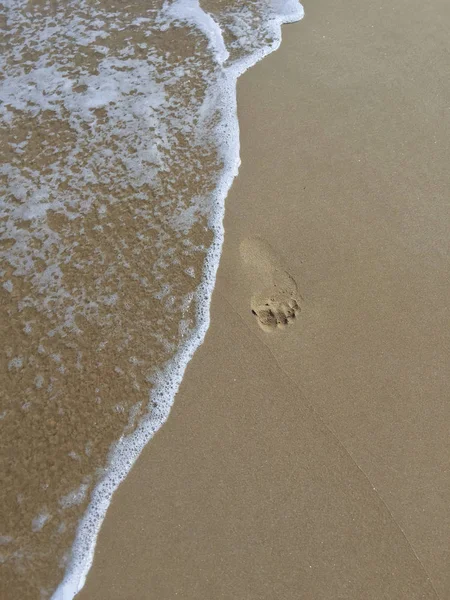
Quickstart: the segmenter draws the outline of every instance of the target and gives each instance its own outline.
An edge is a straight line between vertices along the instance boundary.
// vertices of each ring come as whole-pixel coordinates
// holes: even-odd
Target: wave
[[[21,130],[33,127],[37,117],[56,119],[63,136],[52,141],[60,150],[39,169],[21,159],[31,145],[27,140],[13,143],[15,159],[2,167],[12,201],[4,201],[0,207],[6,218],[6,234],[14,241],[5,254],[13,276],[3,285],[9,294],[19,277],[26,278],[36,292],[20,299],[22,312],[24,306],[45,315],[52,327],[45,340],[84,333],[77,316],[81,314],[96,330],[102,326],[105,339],[112,328],[127,333],[127,321],[120,321],[111,311],[119,311],[122,288],[114,287],[107,273],[119,279],[118,263],[129,269],[131,253],[126,254],[127,237],[120,238],[117,251],[96,281],[95,293],[66,286],[64,256],[91,268],[92,256],[81,259],[77,253],[86,222],[93,211],[98,215],[93,230],[101,232],[108,214],[121,204],[119,197],[136,209],[132,219],[140,218],[137,237],[144,240],[150,230],[157,233],[151,240],[157,255],[152,264],[152,296],[167,311],[162,316],[177,323],[176,335],[165,334],[163,317],[159,327],[147,332],[166,351],[152,357],[153,371],[130,350],[126,358],[146,375],[141,381],[132,370],[132,384],[142,396],[142,380],[151,386],[148,404],[117,405],[117,413],[128,411],[129,417],[109,451],[106,465],[97,478],[91,472],[72,493],[59,495],[72,500],[59,503],[59,519],[76,504],[89,497],[65,563],[65,576],[52,596],[53,600],[71,600],[84,584],[93,559],[97,535],[115,490],[126,476],[146,444],[166,421],[187,365],[208,330],[210,303],[223,243],[223,219],[226,196],[239,169],[239,129],[236,105],[236,82],[244,72],[280,45],[282,24],[301,20],[304,8],[295,0],[261,0],[249,6],[237,0],[218,10],[196,0],[176,0],[142,11],[138,0],[124,21],[119,8],[109,7],[107,13],[92,9],[82,0],[69,6],[77,10],[44,16],[34,31],[25,12],[24,0],[12,0],[7,4],[12,32],[24,38],[14,45],[6,67],[7,76],[0,91],[4,106],[2,119],[12,125],[20,113],[32,120],[21,123]],[[181,255],[201,254],[201,272],[183,292],[171,278],[173,266],[183,267],[183,278],[195,271],[193,264],[183,263]],[[66,40],[74,40],[83,49],[83,60],[94,65],[78,76],[66,65]],[[109,32],[134,31],[132,43],[112,52],[108,42]],[[213,235],[207,244],[196,244],[192,231],[199,222]],[[53,225],[54,214],[63,216],[69,227],[77,226],[69,236]],[[172,43],[181,32],[190,45],[185,54]],[[46,505],[38,512],[46,517],[40,528],[48,527],[53,513]],[[32,69],[23,69],[31,44],[36,55]],[[48,351],[59,373],[64,373],[64,361]],[[171,45],[158,48],[159,34],[171,35]],[[114,186],[115,196],[99,204],[98,197]],[[22,366],[26,360],[12,352],[10,364]],[[150,189],[153,195],[152,214],[147,215],[147,197]],[[49,43],[61,53],[49,61]],[[36,387],[42,388],[42,374],[33,374]],[[46,263],[40,273],[36,268],[37,260]],[[145,287],[145,277],[139,273],[139,282]],[[123,363],[113,368],[124,373]],[[166,241],[176,239],[176,249]],[[40,251],[30,251],[38,241]],[[77,345],[77,365],[82,361]]]

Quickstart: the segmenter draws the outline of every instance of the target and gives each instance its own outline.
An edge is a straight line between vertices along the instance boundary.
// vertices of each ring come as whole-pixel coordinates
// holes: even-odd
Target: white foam
[[[32,522],[32,528],[33,532],[39,532],[50,518],[50,514],[46,511],[44,509],[44,511],[35,517]]]
[[[89,482],[85,483],[82,483],[79,488],[70,492],[59,500],[60,506],[64,509],[66,509],[79,504],[85,499],[86,494],[89,487]]]
[[[19,357],[16,357],[9,361],[8,366],[8,370],[19,369],[21,369],[23,365],[23,359],[20,355]]]
[[[224,167],[215,191],[209,225],[214,233],[214,241],[209,250],[205,261],[203,279],[195,295],[197,318],[197,327],[188,340],[182,345],[166,370],[155,379],[150,401],[152,409],[149,415],[131,435],[121,438],[111,451],[106,472],[93,491],[88,509],[79,525],[65,577],[53,595],[52,600],[71,600],[83,586],[88,572],[92,563],[97,536],[114,492],[126,476],[144,447],[166,420],[183,377],[187,364],[203,341],[210,322],[210,303],[223,243],[223,220],[225,199],[240,165],[239,150],[239,130],[236,106],[236,83],[239,76],[266,55],[277,49],[281,41],[281,24],[300,20],[303,16],[303,7],[295,0],[272,0],[265,26],[271,41],[244,58],[224,67],[218,86],[210,91],[209,101],[215,103],[221,114],[221,120],[215,132],[220,143]],[[229,55],[219,26],[212,17],[203,11],[196,0],[178,0],[170,6],[165,6],[166,18],[188,22],[208,36],[210,47],[214,50],[218,64],[224,64]]]
[[[213,53],[219,65],[221,65],[228,59],[229,53],[226,47],[220,27],[209,14],[202,10],[198,0],[176,0],[170,4],[166,1],[163,8],[161,17],[165,20],[163,28],[168,28],[171,22],[176,20],[188,23],[193,25],[205,35],[209,42],[209,46]]]

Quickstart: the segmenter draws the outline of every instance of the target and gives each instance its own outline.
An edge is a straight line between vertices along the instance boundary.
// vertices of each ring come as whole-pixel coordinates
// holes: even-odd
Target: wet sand
[[[189,365],[169,420],[146,448],[124,484],[117,491],[100,534],[94,563],[79,599],[116,600],[243,598],[450,599],[450,480],[449,476],[450,370],[450,258],[448,253],[449,195],[448,33],[450,6],[442,0],[425,3],[398,0],[368,4],[323,0],[305,3],[304,21],[284,28],[282,47],[244,75],[238,86],[242,168],[226,203],[225,244],[212,305],[212,323],[205,342]],[[286,273],[297,284],[293,290],[301,310],[282,330],[258,327],[258,307],[266,294],[274,316],[282,321],[287,302],[277,303],[279,291],[270,286]],[[253,252],[260,242],[266,250]]]

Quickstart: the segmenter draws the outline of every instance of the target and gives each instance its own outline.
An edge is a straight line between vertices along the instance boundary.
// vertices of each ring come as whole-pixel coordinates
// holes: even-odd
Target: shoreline
[[[169,420],[145,450],[114,497],[103,527],[86,586],[76,598],[148,598],[149,588],[158,600],[182,594],[184,598],[298,597],[299,590],[320,598],[335,597],[337,589],[349,597],[432,598],[450,596],[450,584],[445,569],[450,516],[441,499],[445,491],[446,429],[450,414],[441,397],[448,388],[448,334],[445,328],[448,292],[445,225],[448,221],[446,159],[448,124],[441,121],[442,101],[431,90],[443,90],[439,78],[446,56],[436,57],[435,46],[444,48],[445,7],[433,14],[419,5],[406,14],[406,2],[396,0],[389,23],[373,9],[367,16],[360,7],[324,2],[308,7],[305,22],[284,28],[282,48],[254,67],[238,82],[238,108],[241,131],[241,170],[226,201],[225,241],[212,303],[212,324],[205,341],[189,364]],[[284,332],[267,333],[259,329],[249,308],[254,285],[243,267],[239,247],[242,241],[259,236],[268,242],[296,282],[305,301],[297,321]],[[422,69],[432,57],[438,64],[435,70]],[[413,38],[416,44],[408,55],[406,42]],[[392,31],[405,31],[397,40]],[[426,197],[433,188],[433,204]]]
[[[83,586],[92,564],[98,534],[114,493],[124,480],[143,450],[168,418],[187,366],[203,342],[210,323],[210,305],[224,238],[223,223],[226,198],[238,173],[240,161],[239,148],[239,127],[236,104],[236,88],[238,79],[249,69],[279,48],[282,36],[281,27],[286,24],[300,21],[304,15],[302,5],[296,2],[294,11],[272,17],[270,30],[273,37],[269,44],[224,69],[219,101],[221,120],[216,130],[216,137],[228,139],[223,152],[224,166],[214,192],[209,227],[214,234],[214,240],[205,256],[202,280],[194,295],[197,318],[197,324],[190,338],[184,341],[174,356],[159,375],[150,394],[149,405],[153,405],[153,409],[132,434],[121,438],[111,449],[105,474],[94,487],[89,504],[78,525],[74,542],[71,549],[72,556],[63,578],[52,596],[52,600],[66,600],[74,597]],[[223,40],[219,43],[215,30],[211,32],[207,27],[210,37],[210,44],[214,46],[217,54],[224,62],[228,57]],[[185,18],[188,23],[193,22],[202,30],[200,16],[194,16],[188,9]]]

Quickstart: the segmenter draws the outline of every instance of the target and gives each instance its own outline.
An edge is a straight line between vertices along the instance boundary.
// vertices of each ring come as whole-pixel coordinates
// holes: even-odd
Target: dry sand
[[[116,494],[100,535],[94,563],[80,600],[251,599],[450,599],[450,495],[449,458],[450,390],[449,123],[450,80],[448,76],[450,9],[448,1],[388,0],[362,3],[356,0],[307,0],[302,23],[284,28],[282,48],[247,73],[238,84],[243,166],[227,201],[225,245],[212,305],[212,326],[190,365],[169,420],[143,453],[134,469]],[[258,327],[257,314],[266,295],[273,315],[290,320],[284,330]],[[300,307],[295,318],[288,312],[293,297]]]

